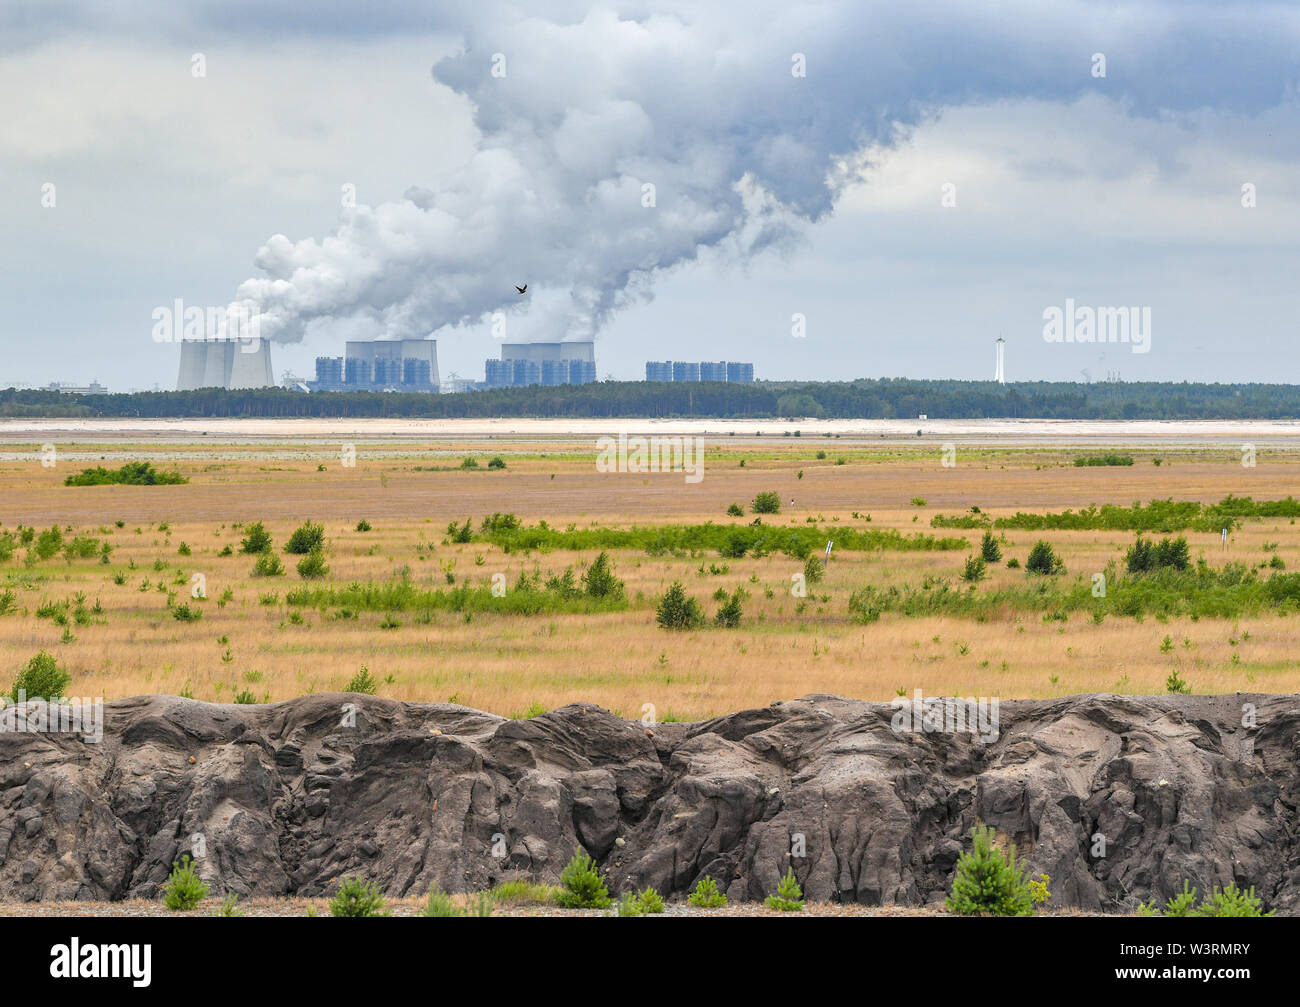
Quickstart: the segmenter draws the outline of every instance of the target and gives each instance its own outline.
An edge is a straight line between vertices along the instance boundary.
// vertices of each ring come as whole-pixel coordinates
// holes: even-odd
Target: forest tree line
[[[990,381],[863,379],[845,382],[757,382],[751,383],[608,381],[568,386],[506,388],[453,394],[349,393],[308,393],[280,388],[87,394],[11,388],[0,392],[0,417],[177,417],[322,418],[399,417],[422,418],[556,417],[709,417],[742,419],[795,418],[944,419],[1011,418],[1090,419],[1283,419],[1300,417],[1300,386],[1271,384],[1017,382],[1001,385]]]

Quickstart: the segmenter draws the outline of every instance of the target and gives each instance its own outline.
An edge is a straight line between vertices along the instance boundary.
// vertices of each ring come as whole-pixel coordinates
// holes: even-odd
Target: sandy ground
[[[1025,444],[1145,444],[1274,442],[1300,443],[1300,421],[1099,421],[1020,419],[957,420],[781,419],[538,419],[516,418],[444,419],[360,418],[353,419],[78,419],[0,418],[0,438],[35,441],[59,437],[140,437],[186,440],[205,436],[229,440],[280,438],[399,437],[428,438],[605,436],[622,432],[666,435],[767,436],[797,429],[806,437],[833,435],[879,439],[916,439],[918,428],[926,438],[961,437],[972,443]]]

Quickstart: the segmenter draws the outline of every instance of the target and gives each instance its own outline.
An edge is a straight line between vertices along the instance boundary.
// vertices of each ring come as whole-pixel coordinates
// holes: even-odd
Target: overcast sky
[[[92,2],[11,0],[0,8],[0,347],[0,384],[103,381],[114,391],[176,385],[178,347],[153,340],[155,307],[254,305],[271,339],[274,369],[311,377],[316,355],[340,355],[344,338],[436,335],[442,372],[480,379],[503,334],[511,340],[596,337],[599,376],[641,379],[646,359],[751,360],[759,378],[993,377],[994,338],[1007,339],[1007,379],[1095,379],[1297,381],[1297,249],[1300,233],[1300,6],[1251,2],[846,2],[442,3]],[[1070,299],[1078,306],[1150,308],[1150,348],[1046,341],[1044,312]]]

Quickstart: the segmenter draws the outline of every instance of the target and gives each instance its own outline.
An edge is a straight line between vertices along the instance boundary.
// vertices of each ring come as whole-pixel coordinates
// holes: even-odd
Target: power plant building
[[[717,382],[754,382],[754,364],[746,362],[722,361],[689,362],[683,361],[647,361],[645,381],[660,382],[700,381]]]
[[[596,367],[594,357],[594,341],[568,341],[564,342],[503,343],[500,360],[488,359],[485,363],[485,388],[518,387],[531,385],[552,386],[583,384],[596,381]]]
[[[239,340],[182,340],[177,390],[190,391],[203,388],[244,389],[274,386],[269,342],[261,339]]]
[[[407,339],[398,340],[346,341],[344,357],[317,357],[316,362],[316,380],[307,383],[311,391],[389,391],[415,393],[435,393],[441,390],[435,339]]]

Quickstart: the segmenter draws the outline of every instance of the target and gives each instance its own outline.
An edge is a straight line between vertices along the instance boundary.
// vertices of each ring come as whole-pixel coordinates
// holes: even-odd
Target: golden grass
[[[0,493],[9,526],[60,523],[113,544],[112,563],[58,558],[26,569],[21,548],[0,583],[16,591],[18,610],[0,617],[0,679],[4,683],[38,649],[51,650],[75,675],[70,692],[109,699],[149,692],[191,693],[198,699],[227,701],[242,688],[273,700],[342,688],[363,664],[380,680],[379,694],[397,699],[456,702],[506,715],[583,700],[638,718],[651,703],[658,718],[696,719],[820,691],[883,701],[901,691],[1022,698],[1095,691],[1159,693],[1173,668],[1198,692],[1300,691],[1296,619],[1271,617],[1232,622],[1109,618],[1099,627],[1079,613],[1062,625],[1023,612],[992,620],[888,617],[866,627],[847,619],[848,593],[861,584],[915,583],[928,574],[956,579],[964,552],[838,553],[803,605],[790,595],[790,578],[803,564],[780,555],[756,559],[654,557],[628,550],[612,556],[633,602],[621,613],[523,617],[437,612],[423,625],[413,612],[395,614],[400,627],[382,630],[379,612],[339,621],[314,610],[292,614],[281,599],[299,580],[287,555],[284,578],[251,579],[252,557],[217,555],[225,545],[240,545],[235,523],[264,519],[280,548],[300,519],[325,521],[331,584],[388,578],[405,566],[419,585],[445,586],[444,565],[460,580],[584,566],[594,554],[507,555],[485,544],[443,545],[447,522],[504,510],[557,527],[727,520],[724,508],[770,488],[782,495],[782,522],[863,526],[851,513],[871,514],[873,527],[926,532],[935,512],[1042,510],[1168,497],[1214,501],[1229,493],[1273,499],[1295,491],[1300,464],[1283,454],[1244,470],[1235,453],[1204,448],[1140,453],[1134,468],[1074,468],[1075,450],[960,449],[956,469],[941,468],[937,450],[786,438],[711,447],[703,483],[687,485],[681,475],[597,474],[590,444],[570,440],[359,444],[356,468],[343,468],[328,444],[63,445],[58,469],[22,461],[0,464]],[[674,634],[655,626],[652,599],[677,578],[713,613],[713,591],[743,585],[750,594],[741,629]],[[1010,533],[1006,555],[1024,558],[1036,537],[1049,538],[1074,578],[1121,559],[1132,534],[1095,532]],[[1300,569],[1300,544],[1289,521],[1249,522],[1221,553],[1216,535],[1190,534],[1194,555],[1259,563],[1272,542],[1289,569]],[[68,488],[61,484],[66,473],[128,454],[178,466],[192,481],[184,486]],[[103,623],[64,629],[34,615],[40,601],[70,598],[78,592],[103,605]],[[185,602],[193,573],[205,576],[208,596],[198,623],[174,620],[158,584]],[[473,454],[483,466],[494,454],[507,458],[507,471],[423,471]],[[986,586],[1022,582],[1025,574],[997,566]],[[369,534],[353,530],[361,517],[374,524]],[[268,607],[258,597],[270,591],[282,601]],[[936,533],[978,540],[977,531]]]

